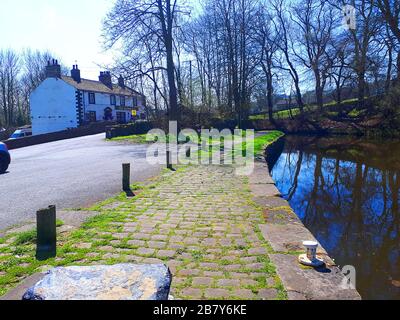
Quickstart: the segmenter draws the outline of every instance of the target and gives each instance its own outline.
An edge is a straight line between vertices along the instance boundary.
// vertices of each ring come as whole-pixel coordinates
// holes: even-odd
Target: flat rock
[[[152,265],[118,264],[111,266],[88,266],[82,267],[78,266],[57,268],[51,270],[37,283],[24,294],[23,300],[168,300],[172,278],[170,271],[167,266],[160,264]]]

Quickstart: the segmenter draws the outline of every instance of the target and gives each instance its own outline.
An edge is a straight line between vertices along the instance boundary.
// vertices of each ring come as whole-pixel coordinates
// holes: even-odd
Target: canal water
[[[302,221],[340,266],[351,265],[356,268],[356,286],[363,299],[400,299],[400,210],[399,206],[400,186],[400,140],[385,140],[379,141],[350,137],[329,137],[287,136],[281,143],[280,156],[272,160],[272,175],[280,191]]]

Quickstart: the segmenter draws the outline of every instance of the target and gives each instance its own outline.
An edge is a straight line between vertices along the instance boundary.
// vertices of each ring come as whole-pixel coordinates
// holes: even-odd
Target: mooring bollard
[[[129,191],[130,189],[130,163],[125,163],[122,165],[123,169],[122,183],[123,191]]]
[[[303,244],[306,250],[306,254],[303,254],[299,256],[299,262],[304,265],[315,267],[323,266],[324,262],[322,259],[321,259],[317,257],[317,254],[318,242],[314,241],[304,241]]]
[[[46,209],[42,209],[37,212],[37,243],[36,256],[37,260],[46,260],[55,257],[57,252],[57,245],[56,222],[56,206],[50,206]]]

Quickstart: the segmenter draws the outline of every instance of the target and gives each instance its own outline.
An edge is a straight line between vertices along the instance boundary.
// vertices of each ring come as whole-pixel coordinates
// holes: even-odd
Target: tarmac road
[[[105,141],[105,134],[101,134],[37,145],[19,149],[11,150],[12,161],[7,173],[0,176],[0,230],[34,219],[37,210],[52,205],[56,205],[58,209],[86,207],[98,201],[104,200],[121,192],[122,163],[131,162],[131,182],[142,181],[159,173],[161,168],[159,165],[150,165],[146,160],[146,145],[136,145]]]

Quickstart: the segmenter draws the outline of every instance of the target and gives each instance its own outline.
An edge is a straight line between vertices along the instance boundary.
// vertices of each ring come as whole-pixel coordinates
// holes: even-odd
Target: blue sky
[[[97,78],[100,69],[97,64],[105,65],[112,62],[112,54],[104,52],[101,43],[101,22],[113,4],[114,0],[0,0],[0,49],[10,48],[18,50],[28,48],[44,50],[48,49],[60,57],[65,65],[71,66],[77,61],[82,72],[82,77],[93,79]]]

